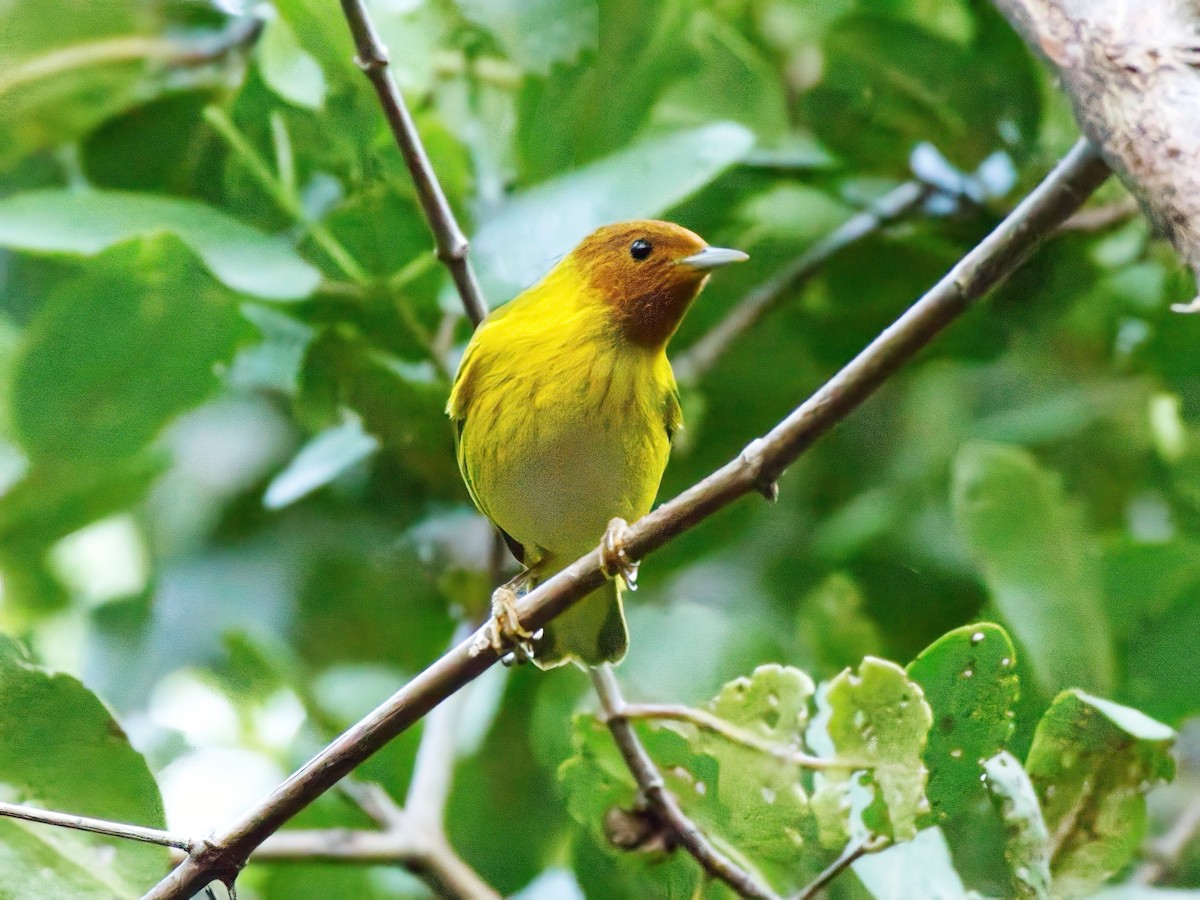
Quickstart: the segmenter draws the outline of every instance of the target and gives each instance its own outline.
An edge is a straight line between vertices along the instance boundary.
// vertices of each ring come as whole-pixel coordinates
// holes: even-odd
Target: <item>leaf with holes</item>
[[[1170,750],[1176,736],[1170,728],[1133,709],[1072,689],[1059,695],[1038,724],[1025,766],[1042,806],[1047,827],[1051,836],[1053,894],[1060,896],[1086,896],[1130,861],[1140,844],[1146,827],[1146,792],[1157,783],[1174,777],[1175,766]]]
[[[908,666],[908,676],[921,685],[934,717],[924,758],[929,771],[928,797],[937,822],[957,814],[982,796],[981,763],[1003,748],[1013,730],[1014,709],[1019,687],[1015,667],[1015,650],[1006,632],[996,624],[982,623],[952,630],[928,647]]]
[[[864,771],[863,783],[871,785],[875,797],[861,815],[868,830],[903,841],[915,836],[917,818],[930,810],[925,794],[927,771],[922,758],[933,714],[920,688],[897,664],[867,656],[856,674],[847,668],[816,694],[819,713],[809,731],[809,741],[823,757],[845,761],[847,769],[828,769],[818,775],[819,786],[812,802],[823,810],[852,810],[854,787]],[[844,842],[849,833],[823,822],[822,833],[827,841]]]

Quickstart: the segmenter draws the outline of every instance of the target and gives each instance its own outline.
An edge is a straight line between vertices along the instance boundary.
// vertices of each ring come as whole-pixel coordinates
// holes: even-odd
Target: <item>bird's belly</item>
[[[497,524],[527,548],[535,546],[558,555],[581,554],[599,542],[609,521],[616,516],[632,521],[650,511],[666,461],[667,439],[661,423],[638,423],[594,417],[556,429],[550,421],[501,454],[488,504]]]

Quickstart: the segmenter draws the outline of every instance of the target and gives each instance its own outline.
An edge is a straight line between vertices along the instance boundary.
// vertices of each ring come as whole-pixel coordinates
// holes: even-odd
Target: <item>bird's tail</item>
[[[624,583],[618,576],[577,603],[544,627],[543,634],[534,644],[534,663],[542,669],[549,669],[571,662],[584,666],[598,666],[606,662],[617,663],[624,657],[628,646],[628,636],[621,600]]]

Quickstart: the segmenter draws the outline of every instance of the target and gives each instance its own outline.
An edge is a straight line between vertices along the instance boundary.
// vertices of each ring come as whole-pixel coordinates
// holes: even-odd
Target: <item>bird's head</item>
[[[712,270],[748,258],[744,252],[710,246],[694,232],[673,223],[654,220],[635,220],[602,227],[585,238],[564,261],[583,276],[593,295],[599,297],[622,335],[635,344],[651,347],[663,347],[677,328],[691,302],[703,287]]]

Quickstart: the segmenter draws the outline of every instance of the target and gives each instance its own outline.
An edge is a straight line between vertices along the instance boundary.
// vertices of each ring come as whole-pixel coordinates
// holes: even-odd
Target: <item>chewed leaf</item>
[[[1018,695],[1015,649],[1006,632],[996,624],[982,623],[953,630],[930,645],[907,667],[908,675],[921,686],[934,715],[924,759],[929,769],[928,798],[938,822],[956,814],[982,795],[981,762],[993,756],[1004,746],[1013,729],[1013,711]]]
[[[1175,737],[1173,730],[1135,710],[1072,689],[1059,695],[1038,725],[1025,767],[1037,792],[1051,839],[1053,891],[1056,896],[1085,896],[1131,860],[1141,842],[1146,824],[1145,794],[1154,784],[1174,777],[1174,761],[1169,752]]]
[[[922,756],[933,715],[919,685],[909,679],[897,664],[868,656],[854,674],[847,668],[817,694],[820,713],[810,729],[810,742],[822,755],[847,762],[846,770],[830,769],[819,775],[821,793],[848,794],[858,772],[866,770],[876,797],[865,815],[868,828],[901,841],[915,836],[917,817],[928,811],[925,789],[927,773]],[[821,798],[824,805],[835,802],[826,797]],[[840,804],[849,810],[848,799]]]
[[[714,714],[734,724],[750,730],[764,738],[787,744],[800,744],[808,723],[809,703],[814,691],[812,679],[801,670],[776,664],[757,667],[750,676],[739,678],[726,684],[718,695],[709,705]]]
[[[1018,896],[1038,900],[1050,897],[1050,838],[1033,785],[1018,761],[1005,750],[984,762],[987,785],[1006,832],[1005,854]]]

